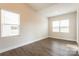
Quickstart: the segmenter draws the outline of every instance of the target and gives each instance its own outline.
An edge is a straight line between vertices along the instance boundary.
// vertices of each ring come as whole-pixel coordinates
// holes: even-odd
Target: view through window
[[[65,20],[57,20],[52,22],[52,28],[53,32],[64,32],[68,33],[69,31],[69,20],[67,19]]]
[[[18,35],[19,35],[20,30],[19,26],[20,28],[20,15],[16,13],[9,11],[1,9],[1,37],[13,36]]]

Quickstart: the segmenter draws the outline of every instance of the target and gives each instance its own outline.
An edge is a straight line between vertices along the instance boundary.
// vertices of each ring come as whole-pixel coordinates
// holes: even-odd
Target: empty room
[[[79,34],[79,3],[0,3],[0,56],[78,56],[79,54],[79,36],[78,38]]]

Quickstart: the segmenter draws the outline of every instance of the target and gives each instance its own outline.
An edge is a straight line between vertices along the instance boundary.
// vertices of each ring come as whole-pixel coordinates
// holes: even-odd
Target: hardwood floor
[[[5,52],[0,54],[0,56],[77,56],[77,43],[75,42],[68,41],[56,39],[46,38],[48,39],[41,40],[37,42],[27,45],[24,46],[16,49],[14,49],[10,51]]]

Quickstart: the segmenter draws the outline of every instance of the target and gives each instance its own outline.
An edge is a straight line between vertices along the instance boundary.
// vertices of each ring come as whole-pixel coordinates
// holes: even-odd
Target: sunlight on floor
[[[73,49],[77,51],[78,51],[78,47],[75,45],[65,44],[64,46],[68,48]]]

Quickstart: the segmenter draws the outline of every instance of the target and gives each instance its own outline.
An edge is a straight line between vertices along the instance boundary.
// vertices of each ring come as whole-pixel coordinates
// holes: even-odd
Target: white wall
[[[6,37],[0,37],[0,53],[14,48],[19,47],[26,44],[40,40],[46,38],[48,35],[48,22],[47,18],[46,18],[43,16],[37,13],[28,6],[29,5],[23,4],[0,4],[0,8],[2,8],[6,10],[18,13],[21,15],[21,24],[20,29],[21,27],[20,31],[21,29],[20,34],[20,36]]]
[[[77,37],[78,49],[78,55],[79,53],[79,7],[77,10]]]
[[[74,13],[70,13],[58,16],[53,17],[49,17],[48,21],[49,27],[49,32],[48,30],[49,34],[48,32],[49,37],[55,38],[68,40],[72,41],[76,41],[76,12],[72,12]],[[69,19],[70,24],[69,25],[69,33],[63,33],[59,32],[55,33],[57,32],[52,32],[52,21],[57,20],[63,20],[64,19]]]

